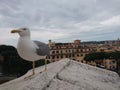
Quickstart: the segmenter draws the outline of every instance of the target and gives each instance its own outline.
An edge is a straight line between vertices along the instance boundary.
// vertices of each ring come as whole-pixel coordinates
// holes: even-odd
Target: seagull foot
[[[31,79],[33,75],[34,77],[34,74],[33,74],[28,76],[27,76],[23,79]]]
[[[46,67],[44,70],[39,73],[41,73],[45,72],[47,69]]]

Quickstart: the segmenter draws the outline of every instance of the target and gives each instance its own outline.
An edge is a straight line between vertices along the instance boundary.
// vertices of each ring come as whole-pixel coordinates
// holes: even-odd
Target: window
[[[71,51],[74,53],[74,50]]]
[[[52,54],[56,53],[54,52],[56,51],[52,51]]]
[[[82,48],[81,51],[82,52],[83,52]]]
[[[59,53],[59,51],[56,51],[56,53]]]
[[[71,55],[68,56],[71,57]]]
[[[83,54],[80,55],[83,56]]]
[[[61,52],[62,53],[63,53],[62,49]]]
[[[116,67],[114,66],[111,68],[116,69]]]
[[[52,55],[52,59],[55,59],[54,55],[53,57]]]
[[[67,50],[66,51],[67,53]]]
[[[75,57],[74,53],[72,56]]]
[[[71,52],[71,50],[68,51]]]
[[[66,55],[66,58],[68,58],[68,55]]]
[[[109,68],[111,69],[111,65]]]
[[[60,57],[63,58],[63,56]]]
[[[79,57],[79,54],[77,54],[77,57]]]
[[[77,51],[78,52],[79,52],[78,48]]]
[[[60,56],[57,56],[57,60],[59,57]]]
[[[112,61],[112,63],[115,63],[115,61]]]
[[[50,59],[50,56],[45,57],[48,59]]]

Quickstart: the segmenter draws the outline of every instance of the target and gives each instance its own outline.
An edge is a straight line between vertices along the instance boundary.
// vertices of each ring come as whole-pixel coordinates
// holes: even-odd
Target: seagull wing
[[[39,41],[33,41],[36,46],[37,46],[36,49],[37,54],[41,56],[41,55],[44,56],[45,54],[45,56],[50,54],[50,49],[48,45]]]

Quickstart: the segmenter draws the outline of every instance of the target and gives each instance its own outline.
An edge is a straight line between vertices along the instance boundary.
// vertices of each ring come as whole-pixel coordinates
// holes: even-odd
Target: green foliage
[[[117,52],[111,52],[110,54],[110,58],[117,60],[120,60],[120,52],[116,51]]]
[[[109,54],[105,52],[96,52],[94,53],[90,53],[85,56],[84,60],[88,61],[101,60],[109,58]]]
[[[89,61],[100,60],[107,59],[111,59],[120,60],[120,52],[116,51],[118,52],[109,52],[111,53],[104,52],[100,52],[90,53],[85,56],[84,60]]]
[[[97,60],[110,59],[115,59],[117,63],[117,69],[116,70],[119,74],[120,72],[120,51],[115,51],[117,52],[112,52],[106,53],[108,52],[102,52],[90,53],[85,56],[84,59],[85,60],[88,62],[92,61],[96,61],[97,63]]]

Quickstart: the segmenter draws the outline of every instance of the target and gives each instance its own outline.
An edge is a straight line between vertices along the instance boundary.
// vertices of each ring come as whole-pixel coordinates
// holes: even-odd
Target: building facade
[[[81,62],[85,62],[84,59],[85,55],[92,51],[93,49],[89,47],[82,44],[81,45],[81,41],[79,40],[75,40],[74,42],[68,43],[58,43],[52,42],[50,39],[49,44],[51,50],[50,52],[50,56],[48,57],[51,62],[52,62],[60,60],[64,58],[68,58]]]
[[[110,59],[106,59],[104,60],[103,61],[103,66],[105,66],[105,68],[111,70],[115,70],[117,68],[117,64],[116,60]]]
[[[68,43],[59,43],[51,42],[53,41],[49,40],[49,45],[51,50],[50,51],[50,56],[48,56],[48,58],[50,61],[51,62],[59,61],[60,60],[64,58],[69,58],[76,61],[88,64],[94,66],[96,66],[104,68],[111,70],[115,70],[117,66],[117,64],[115,60],[107,59],[101,60],[97,60],[89,62],[86,62],[84,59],[85,55],[92,52],[107,52],[120,51],[120,41],[119,39],[117,40],[113,42],[114,41],[105,42],[105,44],[85,44],[81,43],[81,41],[80,40],[76,40],[72,42]]]

